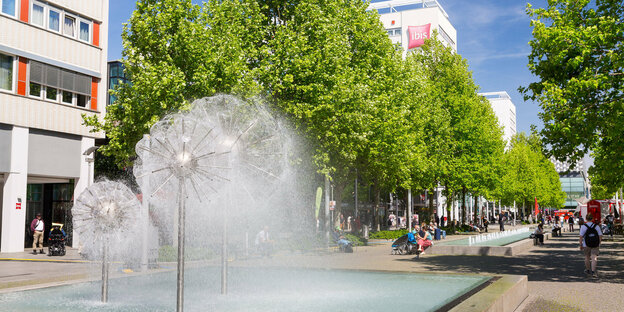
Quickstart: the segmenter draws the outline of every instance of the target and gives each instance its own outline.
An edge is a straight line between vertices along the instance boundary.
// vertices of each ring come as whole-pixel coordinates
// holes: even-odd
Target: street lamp
[[[85,160],[88,164],[88,175],[87,186],[91,186],[91,164],[94,163],[94,152],[98,149],[99,149],[99,146],[92,146],[85,150],[82,155],[86,156]],[[93,154],[93,156],[89,158],[89,156]]]

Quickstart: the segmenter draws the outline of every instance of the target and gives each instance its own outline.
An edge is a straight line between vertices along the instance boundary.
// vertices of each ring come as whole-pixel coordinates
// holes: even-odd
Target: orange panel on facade
[[[19,58],[18,75],[17,94],[25,96],[26,94],[26,88],[27,68],[27,64],[28,60],[26,58],[20,57]]]
[[[20,20],[27,23],[29,22],[29,0],[21,0],[20,8]]]
[[[96,78],[92,78],[91,91],[91,103],[90,108],[93,110],[97,110],[97,95],[98,83],[98,79]]]
[[[100,24],[95,22],[93,24],[93,45],[98,46],[99,46],[100,28]]]

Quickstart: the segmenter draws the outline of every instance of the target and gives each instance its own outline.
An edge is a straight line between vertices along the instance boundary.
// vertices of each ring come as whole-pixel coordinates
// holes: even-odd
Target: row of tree
[[[392,44],[375,11],[366,11],[367,3],[360,0],[244,1],[228,0],[211,0],[199,6],[188,0],[138,0],[136,9],[123,31],[123,61],[131,84],[122,84],[116,91],[119,100],[109,107],[104,122],[94,117],[84,121],[96,131],[105,131],[111,141],[101,150],[123,166],[133,162],[135,145],[153,124],[169,112],[186,108],[192,100],[218,93],[233,93],[243,97],[263,97],[276,112],[285,116],[308,145],[310,158],[303,161],[320,172],[332,177],[339,208],[345,187],[357,175],[373,186],[378,204],[382,201],[381,195],[399,188],[422,190],[444,186],[448,195],[469,194],[507,203],[525,202],[535,197],[554,208],[562,205],[561,188],[553,166],[544,156],[536,136],[515,138],[506,153],[501,129],[488,101],[479,95],[466,61],[436,39],[427,40],[424,46],[405,55],[400,46]]]

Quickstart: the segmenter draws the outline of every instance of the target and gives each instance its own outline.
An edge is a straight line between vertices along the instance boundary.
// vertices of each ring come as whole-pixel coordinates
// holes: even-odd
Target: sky
[[[469,66],[476,84],[480,86],[480,92],[507,91],[516,107],[517,123],[517,131],[529,132],[532,124],[541,129],[542,123],[538,116],[540,109],[538,103],[525,102],[521,94],[517,91],[519,86],[526,86],[537,79],[529,71],[527,67],[530,50],[528,43],[532,37],[532,29],[530,25],[530,18],[525,11],[527,0],[437,0],[448,14],[451,23],[457,31],[457,39],[458,53],[467,59]],[[109,45],[108,60],[116,60],[121,58],[122,44],[121,40],[122,24],[128,20],[135,7],[135,0],[109,0],[110,10]],[[544,7],[546,0],[532,0],[533,7]]]

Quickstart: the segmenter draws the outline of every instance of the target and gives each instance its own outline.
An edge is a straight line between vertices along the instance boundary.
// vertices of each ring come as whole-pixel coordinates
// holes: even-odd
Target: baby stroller
[[[346,253],[353,253],[353,243],[345,238],[343,235],[339,235],[336,231],[332,231],[332,234],[334,241],[338,246],[340,251]]]
[[[412,254],[419,254],[417,242],[414,235],[410,231],[410,233],[403,235],[393,242],[391,254],[395,255]]]
[[[49,237],[48,256],[63,256],[66,254],[65,243],[65,235],[61,229],[56,227],[50,232]]]

